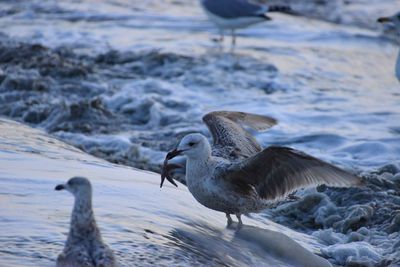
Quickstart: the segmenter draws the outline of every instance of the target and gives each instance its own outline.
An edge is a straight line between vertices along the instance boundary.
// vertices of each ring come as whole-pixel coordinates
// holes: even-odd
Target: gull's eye
[[[193,142],[189,142],[188,145],[191,147],[195,145],[197,143]]]

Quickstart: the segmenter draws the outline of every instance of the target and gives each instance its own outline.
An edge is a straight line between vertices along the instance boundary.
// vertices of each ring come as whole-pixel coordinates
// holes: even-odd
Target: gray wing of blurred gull
[[[218,16],[223,18],[230,19],[242,17],[265,16],[265,14],[268,10],[268,6],[262,6],[248,1],[240,0],[202,0],[202,4],[205,9],[210,12]]]

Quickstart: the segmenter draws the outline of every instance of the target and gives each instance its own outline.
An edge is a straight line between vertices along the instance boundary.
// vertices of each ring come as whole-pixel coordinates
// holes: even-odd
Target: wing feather
[[[213,147],[220,151],[233,151],[236,155],[240,155],[246,158],[251,156],[261,151],[262,149],[260,145],[254,137],[249,132],[244,129],[242,125],[244,125],[259,131],[264,131],[274,126],[277,122],[276,120],[270,117],[248,113],[228,111],[215,111],[207,114],[202,118],[210,131],[213,139]],[[218,156],[228,157],[231,155],[219,155]]]
[[[300,188],[314,186],[324,184],[337,187],[347,187],[360,185],[363,183],[361,178],[347,172],[335,166],[316,158],[296,150],[285,147],[270,147],[255,155],[239,163],[234,163],[219,175],[225,179],[229,179],[231,183],[253,186],[261,197],[268,200],[273,200],[281,198],[294,191]]]
[[[269,10],[266,6],[262,6],[248,1],[242,0],[202,0],[202,6],[210,12],[218,16],[228,19],[234,19],[240,17],[248,17],[261,16]]]

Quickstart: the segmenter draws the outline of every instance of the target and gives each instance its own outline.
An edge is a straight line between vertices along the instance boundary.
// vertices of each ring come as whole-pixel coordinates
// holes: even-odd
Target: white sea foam
[[[337,263],[343,265],[350,262],[364,262],[377,263],[383,258],[376,248],[365,242],[351,242],[353,243],[341,244],[337,244],[321,249],[322,253],[330,257],[334,258]]]

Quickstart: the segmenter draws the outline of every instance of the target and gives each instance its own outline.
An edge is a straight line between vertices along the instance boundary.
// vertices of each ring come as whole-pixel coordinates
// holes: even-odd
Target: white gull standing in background
[[[377,20],[378,22],[383,23],[390,23],[394,24],[395,27],[398,35],[400,35],[400,12],[399,12],[394,15],[389,17],[382,17]],[[395,73],[398,80],[400,81],[400,49],[397,58],[395,69]],[[400,40],[396,40],[399,42],[400,42]]]
[[[209,19],[216,25],[220,32],[220,41],[223,41],[224,31],[228,30],[231,32],[232,40],[232,51],[236,43],[236,35],[235,30],[247,27],[260,22],[271,20],[271,18],[266,14],[269,12],[280,12],[290,14],[295,14],[291,10],[289,6],[275,5],[271,5],[271,6],[255,4],[247,0],[201,0],[201,5]]]
[[[92,187],[89,180],[83,177],[73,177],[65,184],[56,185],[55,190],[66,190],[73,194],[75,198],[74,206],[71,217],[70,230],[63,252],[57,257],[57,267],[112,267],[116,266],[114,255],[112,251],[107,245],[103,243],[100,232],[95,220],[92,208]]]
[[[217,111],[206,114],[203,119],[213,138],[213,145],[211,146],[206,137],[198,133],[186,135],[180,142],[176,149],[167,154],[161,179],[161,188],[165,179],[176,185],[169,173],[177,166],[168,164],[168,160],[180,155],[186,156],[186,184],[189,190],[198,202],[211,209],[226,213],[228,226],[232,223],[231,214],[235,214],[239,222],[238,228],[242,225],[241,215],[254,212],[258,212],[273,205],[275,201],[281,199],[297,189],[312,186],[323,184],[340,187],[345,187],[362,184],[362,179],[330,164],[296,150],[285,147],[272,146],[263,150],[253,136],[244,129],[242,125],[261,131],[267,129],[276,124],[275,120],[269,117],[240,112]]]

